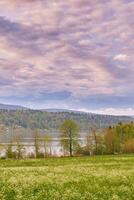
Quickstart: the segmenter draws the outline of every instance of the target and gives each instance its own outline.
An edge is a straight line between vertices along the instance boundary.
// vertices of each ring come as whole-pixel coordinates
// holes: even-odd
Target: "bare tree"
[[[35,157],[38,158],[39,152],[39,136],[40,138],[39,130],[38,129],[34,129],[32,134],[33,136],[34,143],[35,153]]]
[[[46,134],[43,139],[44,147],[44,156],[47,157],[51,155],[52,154],[51,150],[52,152],[51,148],[52,142],[52,138],[50,134]]]
[[[91,155],[93,150],[93,143],[92,138],[93,140],[91,133],[89,132],[86,136],[86,149],[88,153],[88,155]]]

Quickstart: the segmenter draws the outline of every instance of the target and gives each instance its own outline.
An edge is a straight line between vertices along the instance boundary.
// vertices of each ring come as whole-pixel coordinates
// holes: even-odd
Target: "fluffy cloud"
[[[0,97],[16,96],[16,98],[28,98],[31,96],[33,100],[45,98],[48,93],[59,94],[65,91],[70,95],[66,97],[68,101],[73,102],[77,99],[82,101],[83,98],[90,98],[94,95],[111,96],[130,96],[134,88],[133,77],[134,68],[133,67],[133,54],[134,50],[133,46],[134,42],[133,38],[134,32],[132,28],[133,22],[134,2],[123,0],[100,1],[88,0],[70,0],[66,1],[58,0],[59,1],[37,0],[22,1],[16,0],[0,0],[0,76],[1,80],[0,85]]]
[[[114,60],[123,61],[125,61],[129,59],[129,57],[127,55],[123,54],[119,54],[115,56],[114,55]]]

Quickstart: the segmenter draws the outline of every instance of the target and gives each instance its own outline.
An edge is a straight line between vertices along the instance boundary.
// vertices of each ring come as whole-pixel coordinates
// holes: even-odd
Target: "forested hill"
[[[36,128],[48,130],[55,130],[59,129],[60,124],[66,119],[72,119],[76,121],[79,125],[81,129],[81,131],[90,130],[88,129],[94,125],[98,127],[99,128],[104,128],[110,125],[112,125],[116,124],[120,122],[126,122],[133,121],[133,118],[125,116],[118,116],[102,115],[87,113],[69,112],[65,111],[61,112],[48,112],[44,111],[26,110],[0,110],[0,124],[3,124],[7,126],[15,126],[13,125],[21,126],[25,128]]]

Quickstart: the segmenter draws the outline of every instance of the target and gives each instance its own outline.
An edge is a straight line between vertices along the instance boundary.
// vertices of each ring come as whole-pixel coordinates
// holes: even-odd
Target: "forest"
[[[79,112],[54,112],[50,112],[35,110],[8,110],[2,109],[4,110],[0,110],[0,124],[4,124],[4,125],[9,127],[12,126],[20,126],[24,128],[36,128],[50,131],[53,130],[58,130],[63,121],[70,119],[74,120],[75,122],[79,124],[81,131],[87,131],[94,125],[99,129],[107,127],[107,126],[116,124],[120,122],[128,122],[133,121],[133,118],[128,116],[122,116],[102,115],[89,113]]]

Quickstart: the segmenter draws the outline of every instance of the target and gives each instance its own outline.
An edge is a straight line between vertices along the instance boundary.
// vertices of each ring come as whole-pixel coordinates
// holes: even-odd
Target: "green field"
[[[69,158],[53,158],[38,160],[0,160],[0,200],[67,200],[134,200],[134,155],[126,155],[124,156],[101,156],[91,157]]]

